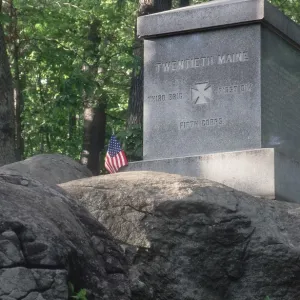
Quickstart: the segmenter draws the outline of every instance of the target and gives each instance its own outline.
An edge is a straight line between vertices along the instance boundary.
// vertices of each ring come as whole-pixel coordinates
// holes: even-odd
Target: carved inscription
[[[219,55],[218,58],[218,64],[222,64],[233,63],[249,61],[249,57],[248,52],[242,52],[238,53],[230,54]]]
[[[236,85],[222,86],[217,88],[217,93],[220,94],[237,94],[251,92],[253,87],[253,84],[251,83],[247,83],[245,84]]]
[[[189,69],[202,67],[209,66],[214,64],[214,58],[212,57],[201,57],[197,58],[192,58],[186,59],[167,62],[161,63],[163,62],[157,62],[156,65],[156,71],[157,73],[162,72],[166,73],[167,72],[171,72]]]
[[[164,94],[152,95],[147,97],[149,103],[150,102],[163,102],[167,101],[178,100],[183,98],[182,93],[170,93],[168,94]]]
[[[166,96],[163,94],[158,94],[160,95],[148,96],[148,101],[151,102],[161,102],[166,100]]]
[[[169,101],[170,100],[175,100],[182,99],[182,93],[172,93],[168,94]]]
[[[215,64],[219,64],[219,65],[232,63],[236,63],[245,62],[249,61],[249,55],[247,51],[243,52],[228,54],[222,54],[215,56],[202,56],[184,59],[180,60],[176,60],[164,62],[159,62],[155,63],[155,67],[156,73],[161,73],[161,72],[165,73],[191,69],[206,67],[209,67]]]
[[[191,121],[183,121],[179,123],[179,129],[182,130],[195,128],[206,127],[212,127],[225,125],[224,124],[223,118],[219,118],[221,117],[217,118],[212,118],[199,120]]]

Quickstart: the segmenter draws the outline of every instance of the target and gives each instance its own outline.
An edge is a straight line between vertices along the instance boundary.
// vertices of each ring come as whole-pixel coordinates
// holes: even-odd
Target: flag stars
[[[117,140],[115,136],[112,136],[108,147],[108,151],[111,157],[113,157],[117,155],[121,150],[121,146],[119,142]]]

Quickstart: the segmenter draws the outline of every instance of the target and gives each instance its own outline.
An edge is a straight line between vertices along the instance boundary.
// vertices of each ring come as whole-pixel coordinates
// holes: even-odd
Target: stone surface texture
[[[261,48],[260,39],[261,31],[260,24],[229,29],[225,29],[167,37],[159,39],[145,40],[144,78],[146,83],[144,87],[144,113],[143,156],[145,160],[152,159],[170,158],[219,152],[241,150],[261,147],[261,141],[260,64]]]
[[[106,229],[101,225],[82,207],[72,200],[62,195],[55,190],[31,179],[16,175],[0,174],[0,300],[68,300],[68,281],[72,282],[77,291],[81,288],[86,288],[88,292],[88,300],[129,300],[130,296],[126,263],[122,250],[116,243]]]
[[[255,196],[260,196],[266,198],[275,199],[275,158],[274,149],[261,149],[241,151],[216,153],[198,156],[184,157],[170,159],[141,161],[130,163],[127,167],[123,169],[125,172],[132,171],[149,171],[162,172],[202,178],[218,182],[228,186]],[[297,184],[293,187],[300,193]],[[300,167],[298,173],[300,177]],[[289,188],[286,193],[290,192]]]
[[[49,186],[53,186],[59,183],[67,182],[73,180],[92,176],[92,174],[86,167],[82,165],[70,158],[66,156],[59,154],[40,154],[19,162],[14,163],[0,167],[0,174],[2,173],[15,175],[19,175],[32,178],[48,185]]]
[[[300,79],[300,26],[285,16],[265,0],[221,0],[150,15],[139,18],[138,29],[140,36],[145,39],[144,46],[144,76],[145,80],[144,95],[144,143],[143,154],[144,160],[162,159],[259,148],[274,148],[293,159],[300,161],[299,107],[300,88],[298,83]]]
[[[288,156],[294,158],[300,162],[300,107],[299,103],[300,95],[300,50],[287,43],[275,33],[264,27],[262,29],[262,59],[261,63],[262,71],[262,80],[261,84],[262,90],[262,106],[261,111],[262,117],[261,121],[262,133],[262,143],[263,147],[272,147],[277,149]]]
[[[279,152],[273,148],[263,148],[250,150],[218,153],[169,159],[146,160],[129,163],[122,171],[126,172],[131,171],[151,171],[162,172],[187,176],[193,176],[218,182],[251,195],[270,199],[285,200],[300,203],[300,188],[299,184],[300,172],[300,163]]]
[[[268,296],[273,300],[300,300],[300,267],[299,263],[300,247],[299,227],[300,223],[300,205],[256,198],[214,182],[190,177],[151,172],[129,172],[78,180],[59,185],[80,202],[121,241],[131,264],[130,271],[132,299],[137,300],[163,299],[182,300],[263,300]]]
[[[168,35],[204,30],[222,26],[231,27],[237,24],[260,23],[270,25],[283,33],[290,39],[300,44],[300,31],[299,26],[272,5],[266,0],[221,0],[217,1],[213,1],[196,5],[140,17],[138,19],[137,33],[139,37],[146,38],[156,37],[164,35]]]

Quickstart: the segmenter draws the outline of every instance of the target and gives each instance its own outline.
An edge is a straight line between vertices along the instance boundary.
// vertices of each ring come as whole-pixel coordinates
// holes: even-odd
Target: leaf
[[[86,289],[81,289],[79,293],[76,295],[81,298],[80,299],[86,296]]]
[[[0,15],[0,23],[2,24],[6,24],[11,22],[11,20],[10,16],[1,12]]]
[[[68,286],[70,294],[74,294],[74,287],[72,283],[70,282],[68,282]]]

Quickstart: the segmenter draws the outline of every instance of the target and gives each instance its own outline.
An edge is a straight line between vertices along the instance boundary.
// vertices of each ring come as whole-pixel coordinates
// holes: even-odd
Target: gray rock
[[[24,186],[22,176],[16,175],[0,174],[0,300],[68,300],[68,281],[72,282],[77,292],[82,288],[87,289],[89,300],[101,299],[120,300],[127,300],[130,296],[130,290],[128,280],[128,271],[126,260],[121,247],[117,245],[108,231],[91,216],[88,211],[69,198],[33,179],[28,180],[28,184]]]
[[[26,177],[21,180],[20,184],[24,186],[28,186],[29,182],[29,178],[37,180],[48,185],[49,186],[53,186],[57,184],[92,176],[92,174],[86,167],[82,165],[70,158],[66,156],[59,154],[43,154],[34,156],[23,161],[17,162],[7,165],[0,167],[0,174],[22,175]]]
[[[19,264],[24,262],[24,258],[21,251],[19,241],[17,235],[12,231],[4,231],[0,236],[0,264],[4,267],[11,267],[14,265]]]
[[[0,269],[0,297],[10,297],[13,299],[25,299],[29,300],[46,299],[55,299],[60,300],[67,299],[68,295],[68,290],[66,285],[67,275],[67,271],[65,270],[30,269],[23,267],[15,267],[8,269]],[[36,281],[41,277],[45,277],[47,280]],[[42,296],[44,293],[45,297]]]
[[[88,178],[59,185],[77,199],[124,244],[123,248],[131,263],[130,271],[132,300],[168,299],[177,300],[263,300],[268,296],[273,300],[298,300],[300,293],[300,267],[299,262],[300,248],[300,206],[296,204],[256,198],[211,181],[189,177],[151,172],[130,172],[111,175]]]

